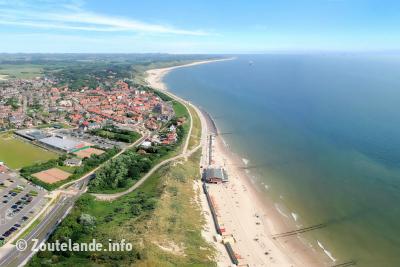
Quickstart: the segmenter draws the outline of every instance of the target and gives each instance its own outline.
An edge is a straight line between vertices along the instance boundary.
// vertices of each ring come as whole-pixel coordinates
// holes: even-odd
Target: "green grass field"
[[[185,106],[179,102],[175,101],[173,103],[173,107],[176,117],[184,117],[188,118],[189,117],[188,112]]]
[[[38,65],[28,64],[16,65],[12,65],[2,64],[0,67],[0,76],[5,79],[10,79],[14,78],[25,79],[36,78],[34,77],[42,76],[43,71],[42,67]]]
[[[40,148],[27,142],[25,142],[15,137],[14,137],[12,133],[2,133],[0,136],[0,161],[4,162],[9,167],[14,169],[18,169],[22,167],[31,165],[38,162],[42,162],[46,161],[50,159],[57,158],[57,154]]]
[[[66,128],[71,128],[73,127],[69,125],[64,123],[52,123],[48,124],[42,124],[36,127],[36,128],[40,129],[54,127],[54,126],[58,126],[59,128],[63,128],[68,129]]]
[[[189,141],[188,149],[190,150],[199,145],[200,144],[201,136],[201,132],[202,128],[201,127],[201,122],[199,117],[197,113],[194,108],[190,107],[189,108],[189,109],[192,115],[193,121],[193,125],[191,135]]]

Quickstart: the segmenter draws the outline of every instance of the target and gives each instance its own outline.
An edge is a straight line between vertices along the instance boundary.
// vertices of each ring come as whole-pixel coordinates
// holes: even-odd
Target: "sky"
[[[372,51],[400,50],[400,1],[378,0],[246,0],[165,0],[161,1],[151,0],[9,0],[0,0],[0,52],[83,53],[208,53],[262,53],[288,51]]]

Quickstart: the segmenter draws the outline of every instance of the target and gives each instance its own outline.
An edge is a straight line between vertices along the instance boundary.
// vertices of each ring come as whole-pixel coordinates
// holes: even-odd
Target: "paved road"
[[[69,210],[74,204],[79,195],[74,196],[70,196],[62,195],[61,198],[43,219],[35,229],[28,234],[24,239],[27,243],[27,248],[23,251],[18,251],[15,246],[12,249],[7,255],[0,260],[0,266],[15,267],[24,265],[34,254],[31,250],[34,244],[33,239],[38,239],[40,243],[45,241],[55,229],[59,221],[66,215]]]
[[[196,151],[201,147],[201,144],[198,146],[186,153],[183,153],[171,158],[165,160],[161,162],[156,165],[147,173],[132,186],[128,189],[125,191],[117,193],[111,194],[93,194],[98,200],[109,201],[116,199],[133,191],[139,187],[141,185],[157,170],[168,163],[176,160],[181,158],[188,157]]]

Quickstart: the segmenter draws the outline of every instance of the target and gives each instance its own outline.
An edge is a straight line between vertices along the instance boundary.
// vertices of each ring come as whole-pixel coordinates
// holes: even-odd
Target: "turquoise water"
[[[171,91],[206,109],[215,119],[220,132],[231,133],[223,136],[234,152],[249,160],[252,172],[257,178],[259,188],[279,205],[289,220],[297,219],[296,224],[305,226],[324,223],[328,226],[304,235],[315,248],[322,251],[317,241],[339,262],[355,260],[358,266],[400,266],[400,56],[392,55],[255,55],[251,56],[240,56],[235,60],[175,69],[164,78]]]

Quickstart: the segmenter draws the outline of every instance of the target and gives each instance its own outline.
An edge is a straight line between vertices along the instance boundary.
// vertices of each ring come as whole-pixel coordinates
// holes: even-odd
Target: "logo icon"
[[[21,239],[17,241],[16,244],[16,249],[19,251],[25,251],[27,247],[27,241],[23,240],[25,239]]]

